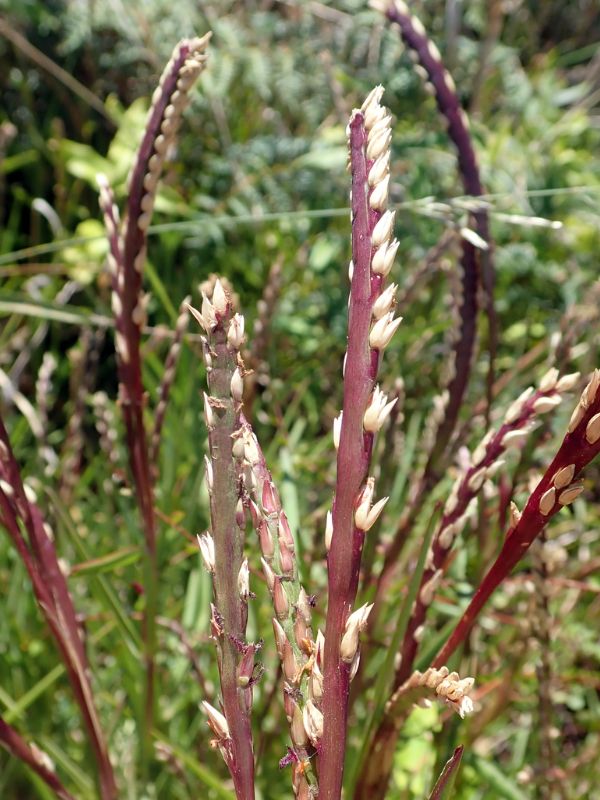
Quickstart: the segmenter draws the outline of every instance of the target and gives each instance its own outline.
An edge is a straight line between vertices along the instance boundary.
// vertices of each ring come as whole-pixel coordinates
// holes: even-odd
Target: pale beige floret
[[[395,216],[395,211],[387,210],[381,217],[375,226],[372,233],[372,243],[373,247],[378,248],[385,242],[389,241],[393,232]]]
[[[443,569],[437,569],[430,579],[426,582],[420,592],[419,599],[422,605],[429,606],[433,599],[434,594],[438,587],[443,576]]]
[[[579,380],[580,376],[580,372],[576,372],[564,376],[558,380],[556,387],[558,392],[568,392],[573,390],[577,384]]]
[[[551,487],[545,492],[540,499],[539,504],[539,510],[542,515],[547,516],[549,515],[556,502],[556,491],[554,487]]]
[[[600,413],[590,418],[587,424],[585,433],[586,439],[589,444],[595,444],[600,438]]]
[[[382,292],[373,305],[373,316],[376,320],[381,318],[391,310],[395,302],[395,296],[398,286],[394,283],[392,283]]]
[[[576,482],[567,487],[564,491],[562,491],[558,498],[558,502],[562,505],[567,505],[573,502],[584,490],[584,486],[582,482]]]
[[[540,397],[534,402],[533,407],[534,412],[541,414],[549,412],[559,406],[562,402],[562,397],[558,394],[547,397]]]
[[[387,175],[374,187],[369,197],[369,205],[374,210],[381,211],[387,206],[390,176]]]
[[[512,424],[520,417],[526,402],[530,398],[534,391],[534,387],[530,386],[522,392],[519,396],[509,407],[504,417],[504,424]]]
[[[329,552],[331,545],[333,533],[333,518],[332,513],[329,509],[326,516],[325,537],[325,544],[327,552]]]
[[[385,350],[402,321],[402,317],[394,318],[394,312],[389,312],[380,319],[376,321],[371,330],[369,337],[369,343],[372,348],[378,350]]]
[[[347,619],[340,646],[340,658],[346,663],[351,664],[354,660],[357,654],[359,645],[359,636],[366,626],[373,604],[366,604],[353,612]]]
[[[206,454],[204,457],[205,465],[205,478],[209,494],[211,494],[213,489],[214,481],[212,462]]]
[[[363,419],[363,425],[366,432],[374,433],[380,430],[396,403],[398,398],[394,398],[392,401],[388,402],[386,395],[376,386],[373,392],[369,406],[368,406]]]
[[[338,417],[335,418],[333,422],[333,439],[334,445],[336,450],[339,449],[342,423],[343,417],[343,411],[341,411]]]
[[[371,507],[374,490],[374,477],[369,477],[360,495],[354,517],[355,524],[358,529],[366,532],[375,524],[389,498],[390,497],[384,497]]]
[[[554,476],[552,482],[556,489],[561,489],[570,484],[573,479],[575,472],[575,464],[570,464],[557,471]]]
[[[232,318],[229,324],[227,335],[228,344],[234,349],[239,350],[244,342],[245,320],[242,314],[236,313]]]
[[[117,353],[124,364],[128,364],[130,360],[130,356],[129,349],[125,336],[118,330],[115,334],[115,346]]]
[[[544,375],[540,381],[539,386],[540,391],[545,392],[557,387],[559,372],[557,368],[551,367]]]
[[[438,669],[430,668],[423,673],[416,670],[410,677],[397,691],[387,705],[397,705],[405,694],[417,701],[427,698],[427,692],[435,692],[435,696],[449,705],[463,718],[468,714],[472,713],[474,709],[473,701],[469,695],[474,683],[474,678],[470,677],[460,679],[458,672],[451,672],[444,666]]]
[[[400,243],[396,240],[390,242],[386,241],[378,246],[372,258],[371,267],[373,273],[385,276],[389,274],[393,265],[394,259]]]

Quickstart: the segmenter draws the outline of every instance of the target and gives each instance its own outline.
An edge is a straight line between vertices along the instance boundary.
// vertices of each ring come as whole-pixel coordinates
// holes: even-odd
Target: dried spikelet
[[[444,666],[438,669],[430,668],[423,673],[419,671],[413,672],[409,678],[394,694],[388,703],[386,710],[390,713],[392,709],[409,706],[433,695],[446,703],[451,707],[463,718],[474,711],[473,701],[469,695],[474,683],[474,678],[468,677],[461,680],[457,672],[451,672]]]

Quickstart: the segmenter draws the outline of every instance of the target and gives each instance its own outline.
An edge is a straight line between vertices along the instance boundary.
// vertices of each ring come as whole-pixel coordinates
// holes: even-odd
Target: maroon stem
[[[74,800],[73,796],[67,791],[56,774],[44,761],[39,751],[35,750],[23,739],[20,734],[0,717],[0,743],[8,752],[28,765],[54,792],[62,800]]]
[[[497,329],[496,314],[493,302],[494,273],[491,253],[479,251],[469,242],[463,240],[461,264],[463,273],[462,280],[461,326],[455,349],[455,374],[448,387],[449,398],[444,418],[437,432],[436,441],[426,463],[423,475],[415,489],[409,506],[402,516],[394,537],[386,549],[383,566],[378,583],[377,598],[383,597],[390,586],[399,556],[410,534],[416,513],[425,494],[435,486],[443,472],[443,456],[456,424],[470,374],[476,334],[477,294],[479,283],[479,261],[483,262],[482,279],[486,294],[489,337],[490,366],[487,383],[488,409],[491,402],[493,379],[493,367],[497,345]],[[415,52],[434,89],[437,106],[447,122],[449,137],[457,149],[458,166],[465,193],[477,197],[483,194],[479,170],[466,115],[460,104],[452,79],[442,63],[436,48],[431,46],[429,38],[420,23],[405,7],[391,3],[386,12],[387,19],[399,26],[401,35],[407,46]],[[474,213],[474,227],[482,238],[491,245],[488,215],[485,209]],[[370,620],[370,627],[375,625],[374,614]]]
[[[433,661],[432,666],[439,667],[445,664],[460,644],[465,640],[477,617],[491,595],[521,559],[548,522],[561,508],[558,499],[562,490],[556,490],[556,500],[546,515],[540,512],[540,500],[553,486],[553,482],[557,472],[567,466],[574,465],[574,480],[578,477],[582,470],[600,451],[600,440],[590,443],[586,435],[586,427],[591,418],[600,413],[600,391],[598,396],[590,400],[588,408],[584,408],[584,412],[579,423],[565,438],[555,457],[528,501],[516,526],[509,531],[499,555],[479,585],[469,605],[447,641]]]
[[[351,286],[348,325],[348,342],[344,381],[343,413],[337,461],[337,476],[333,514],[333,534],[328,559],[328,605],[326,623],[324,661],[324,693],[323,700],[324,730],[321,747],[319,776],[321,800],[338,800],[341,795],[346,744],[350,666],[340,659],[340,645],[345,626],[356,597],[364,533],[355,526],[354,515],[357,498],[366,480],[372,453],[373,436],[363,430],[364,414],[375,383],[380,353],[368,347],[373,304],[380,291],[382,277],[371,274],[371,235],[377,216],[368,205],[368,163],[366,155],[367,136],[362,113],[356,113],[350,123],[350,152],[352,175],[352,250],[354,269]]]
[[[514,421],[502,424],[487,445],[483,458],[464,473],[457,494],[457,502],[451,512],[445,511],[432,542],[429,563],[422,576],[419,591],[405,634],[401,649],[401,660],[399,668],[396,673],[393,687],[394,691],[410,677],[418,647],[418,642],[414,632],[424,623],[431,599],[424,603],[421,591],[434,576],[438,570],[444,570],[456,536],[445,542],[442,535],[450,526],[460,520],[466,512],[470,502],[477,494],[480,487],[475,490],[469,484],[480,471],[489,468],[502,456],[506,449],[503,438],[510,432],[523,429],[536,415],[535,405],[541,398],[558,397],[555,387],[547,390],[536,390],[524,403],[519,415]]]
[[[114,775],[94,702],[87,659],[70,593],[64,576],[60,568],[53,542],[47,534],[41,513],[36,504],[27,499],[16,460],[13,454],[4,424],[0,419],[0,476],[11,488],[11,494],[0,489],[0,522],[7,530],[28,572],[37,601],[59,650],[76,700],[80,708],[97,764],[101,799],[106,800],[115,800],[117,793]],[[30,540],[28,545],[21,531],[24,526]]]
[[[461,328],[455,351],[455,374],[448,388],[449,400],[444,419],[438,431],[436,441],[425,470],[428,484],[437,481],[435,473],[455,426],[469,378],[476,334],[477,290],[479,283],[479,259],[483,261],[483,282],[487,298],[487,311],[489,326],[489,342],[490,360],[493,365],[496,347],[496,317],[493,301],[493,265],[489,251],[483,255],[470,243],[463,240],[462,245],[463,294],[461,308]],[[415,52],[433,87],[439,111],[446,118],[449,137],[457,149],[459,171],[466,194],[477,197],[483,194],[479,170],[466,115],[460,104],[452,79],[443,64],[437,50],[432,44],[423,27],[405,8],[391,3],[385,14],[391,22],[398,24],[402,37],[409,48]],[[479,235],[490,244],[488,216],[484,209],[473,214],[475,227]],[[489,389],[493,381],[493,369],[488,378]]]

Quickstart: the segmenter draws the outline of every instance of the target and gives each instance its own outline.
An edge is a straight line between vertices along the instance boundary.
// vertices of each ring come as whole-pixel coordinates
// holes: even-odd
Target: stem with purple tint
[[[557,369],[552,369],[541,379],[539,390],[527,389],[507,410],[503,423],[495,434],[487,436],[473,454],[473,463],[464,474],[459,476],[447,501],[442,518],[431,547],[427,565],[401,648],[401,660],[395,675],[393,687],[394,692],[409,679],[424,627],[426,613],[438,582],[442,577],[451,547],[469,512],[469,506],[487,477],[492,475],[499,459],[508,448],[519,445],[527,437],[531,423],[536,415],[550,411],[560,403],[562,393],[572,389],[578,376],[569,375],[559,379]],[[399,732],[392,708],[382,718],[371,745],[381,756],[375,769],[367,764],[363,769],[357,785],[356,800],[373,800],[384,797],[391,775],[395,747]],[[434,667],[445,666],[446,653],[432,663]]]
[[[438,109],[447,121],[448,135],[457,150],[459,171],[466,194],[476,197],[483,194],[476,155],[473,147],[467,116],[460,104],[452,77],[444,66],[438,49],[428,36],[420,20],[411,14],[406,4],[401,0],[392,0],[387,6],[385,13],[388,19],[399,26],[402,37],[408,47],[414,52],[432,85]],[[462,243],[463,293],[461,313],[462,325],[455,352],[455,375],[449,386],[449,400],[444,420],[438,432],[436,443],[425,473],[435,470],[453,431],[469,377],[476,333],[477,289],[479,282],[479,262],[477,249],[464,239]],[[490,239],[487,211],[479,210],[473,214],[476,230],[489,245]],[[488,298],[488,312],[490,327],[490,348],[492,360],[495,347],[495,313],[493,307],[493,299],[490,294]],[[493,292],[493,267],[489,257],[484,273],[486,293]]]
[[[443,458],[455,427],[470,375],[476,335],[477,291],[480,282],[478,262],[482,262],[482,282],[485,290],[487,305],[486,309],[489,325],[489,341],[490,365],[487,384],[488,410],[490,405],[497,337],[496,315],[493,301],[494,271],[491,251],[479,251],[469,242],[462,239],[462,295],[460,308],[461,326],[454,353],[454,375],[448,386],[448,401],[443,419],[437,431],[435,442],[409,506],[402,515],[395,534],[385,551],[384,563],[378,582],[377,598],[384,596],[389,587],[400,554],[410,533],[422,497],[436,485],[443,472]],[[404,42],[413,52],[432,85],[438,109],[447,122],[448,135],[457,150],[459,172],[466,194],[475,197],[483,195],[477,160],[469,128],[468,118],[460,103],[453,79],[444,66],[438,49],[430,39],[420,20],[412,14],[404,0],[377,0],[372,4],[381,9],[390,22],[397,24]],[[486,209],[473,211],[474,226],[481,238],[491,246],[488,216]]]
[[[565,437],[556,455],[532,494],[521,514],[516,513],[499,555],[479,585],[469,605],[447,641],[433,661],[433,666],[444,664],[465,639],[482,609],[491,595],[523,557],[533,542],[549,521],[562,507],[571,503],[583,490],[583,484],[577,480],[584,467],[600,453],[600,370],[595,370],[574,411]]]
[[[379,102],[381,91],[375,90],[360,111],[355,111],[349,125],[350,162],[352,177],[352,259],[353,263],[348,320],[348,340],[344,374],[344,394],[337,460],[337,476],[333,509],[333,528],[328,557],[328,596],[324,656],[323,735],[320,748],[319,775],[321,800],[339,800],[341,795],[347,732],[349,688],[353,664],[352,659],[342,658],[341,644],[357,593],[360,564],[366,526],[357,527],[357,508],[362,504],[371,459],[374,434],[365,427],[365,412],[372,401],[381,348],[374,347],[372,327],[375,303],[381,295],[383,275],[372,269],[372,261],[381,243],[382,226],[387,227],[384,238],[389,240],[394,217],[388,211],[381,213],[384,204],[373,200],[378,186],[369,183],[377,159],[389,159],[389,118],[382,124]],[[385,318],[396,330],[398,322],[390,316]],[[374,145],[378,136],[382,146],[381,151]],[[376,121],[370,124],[372,113]]]
[[[283,700],[286,717],[290,725],[291,747],[282,762],[292,767],[292,783],[295,796],[301,798],[318,795],[317,777],[311,761],[316,751],[311,737],[317,731],[319,725],[304,726],[304,715],[317,719],[323,691],[323,677],[320,669],[322,636],[315,643],[311,627],[313,598],[309,598],[300,581],[294,541],[287,517],[282,507],[279,493],[274,483],[261,448],[250,424],[242,414],[242,441],[244,445],[244,460],[248,466],[244,479],[247,496],[246,501],[259,542],[266,582],[272,597],[275,615],[272,621],[277,652],[281,662],[283,678]]]
[[[124,418],[130,466],[142,523],[145,543],[144,579],[145,607],[143,625],[144,630],[146,679],[141,742],[141,772],[146,773],[153,746],[151,735],[154,720],[156,629],[158,574],[156,547],[157,523],[154,507],[153,486],[148,437],[144,421],[145,398],[142,377],[140,342],[146,314],[146,297],[141,289],[147,246],[147,233],[151,220],[157,188],[168,149],[174,142],[183,112],[189,100],[189,90],[204,67],[210,33],[203,37],[180,41],[163,72],[153,97],[142,139],[129,179],[126,217],[121,225],[112,193],[104,176],[98,176],[100,199],[109,241],[109,261],[113,290],[112,301],[116,327],[115,342],[119,381],[119,398]]]
[[[458,534],[465,524],[471,504],[477,496],[485,480],[492,477],[496,469],[503,464],[499,460],[509,447],[518,445],[524,440],[536,416],[551,410],[561,403],[561,384],[556,370],[552,369],[542,380],[540,388],[535,391],[531,388],[521,395],[508,411],[503,423],[496,433],[487,436],[473,454],[472,463],[458,478],[448,500],[433,540],[417,598],[402,642],[400,663],[396,672],[393,689],[396,689],[408,679],[412,671],[419,644],[421,630],[435,590],[445,570],[450,552]]]
[[[28,744],[17,731],[4,721],[0,715],[0,744],[13,756],[29,766],[61,800],[74,800],[73,796],[67,791],[52,768],[48,756],[40,751],[36,746]]]
[[[94,702],[88,662],[72,600],[65,577],[60,568],[53,541],[48,532],[37,504],[28,498],[21,477],[4,424],[0,418],[0,523],[7,531],[29,575],[36,599],[62,657],[75,698],[80,708],[97,764],[99,789],[102,800],[115,800],[117,793],[116,783],[100,722]],[[23,536],[22,530],[26,530],[28,540]]]

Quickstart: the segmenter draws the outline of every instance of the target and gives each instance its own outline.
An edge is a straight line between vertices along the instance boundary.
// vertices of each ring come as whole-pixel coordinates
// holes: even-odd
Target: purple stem
[[[491,595],[523,557],[533,542],[549,521],[567,502],[560,503],[559,499],[578,477],[583,469],[600,451],[600,432],[596,434],[600,417],[600,393],[598,389],[600,374],[596,370],[576,409],[567,433],[555,457],[530,497],[516,525],[509,530],[499,555],[479,585],[469,605],[447,641],[434,660],[431,666],[438,667],[445,664],[456,649],[466,638],[477,617]],[[573,465],[573,474],[569,486],[556,486],[557,474],[560,470]],[[540,503],[545,496],[547,505],[541,508]],[[548,494],[552,489],[555,493],[548,498]]]
[[[105,800],[114,800],[117,795],[115,780],[106,745],[95,706],[89,674],[89,666],[72,601],[65,578],[60,568],[53,542],[46,531],[41,513],[36,504],[28,500],[4,424],[0,418],[0,476],[10,489],[0,488],[0,522],[7,530],[28,572],[37,601],[61,654],[76,700],[79,705],[97,763],[101,798]],[[29,547],[21,531],[20,521],[27,532],[29,540]]]
[[[37,749],[27,743],[20,734],[0,717],[0,743],[8,752],[28,765],[54,792],[62,800],[74,800],[73,796],[67,791],[56,774],[51,768],[44,755]]]
[[[506,451],[504,440],[505,435],[513,431],[521,430],[536,416],[535,405],[540,399],[558,397],[556,387],[546,390],[538,390],[531,395],[524,404],[518,417],[514,421],[502,424],[485,449],[485,455],[479,462],[468,469],[463,476],[457,494],[457,502],[452,511],[444,511],[432,543],[428,565],[424,572],[415,604],[406,631],[401,649],[401,662],[395,676],[394,691],[410,677],[418,648],[418,642],[415,633],[425,621],[426,614],[432,598],[424,599],[422,590],[447,563],[448,556],[456,539],[456,535],[445,541],[443,534],[452,525],[460,521],[467,510],[471,501],[478,493],[480,486],[473,487],[472,483],[482,471],[490,468]]]
[[[381,275],[371,275],[372,231],[380,215],[368,206],[368,173],[371,165],[366,156],[367,135],[362,113],[356,112],[350,122],[350,155],[352,175],[352,254],[354,265],[350,294],[347,353],[344,380],[343,414],[337,458],[337,475],[333,515],[333,534],[328,559],[328,605],[326,623],[324,661],[324,693],[323,700],[324,730],[321,747],[319,776],[321,800],[338,800],[341,795],[347,732],[350,665],[341,660],[340,645],[346,622],[355,602],[365,532],[356,528],[354,518],[357,497],[366,480],[372,455],[373,435],[363,430],[363,418],[374,387],[379,361],[379,351],[370,349],[369,340],[373,305],[381,290]]]
[[[419,20],[410,14],[404,2],[392,2],[386,12],[387,19],[399,26],[402,37],[409,48],[414,51],[433,86],[438,109],[447,121],[449,137],[457,149],[459,171],[466,194],[476,197],[483,194],[477,161],[469,129],[468,119],[460,104],[452,78],[443,65],[439,52],[428,36]],[[463,293],[461,309],[461,328],[455,351],[455,374],[448,388],[449,399],[444,420],[438,431],[436,444],[430,456],[425,473],[433,478],[438,460],[443,454],[453,432],[469,378],[476,334],[477,290],[479,283],[479,259],[481,255],[471,243],[463,240],[462,245]],[[493,266],[489,250],[482,259],[484,263],[483,282],[487,297],[487,311],[490,331],[489,340],[490,360],[493,365],[496,347],[496,317],[493,302]],[[489,243],[490,237],[487,211],[483,210],[474,213],[475,227],[480,236]],[[492,369],[487,383],[494,377]]]

